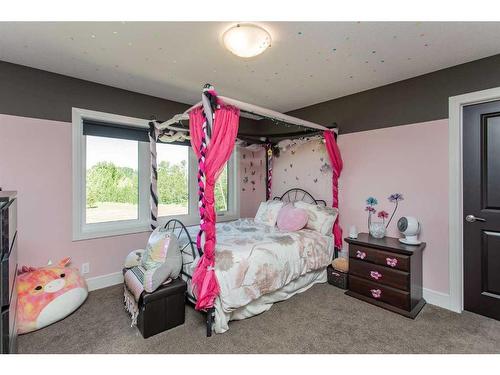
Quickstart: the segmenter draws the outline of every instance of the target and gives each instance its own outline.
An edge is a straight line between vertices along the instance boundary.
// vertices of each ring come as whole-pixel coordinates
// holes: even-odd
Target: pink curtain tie
[[[324,136],[326,148],[330,159],[332,170],[332,206],[338,209],[338,180],[341,174],[343,167],[343,163],[341,155],[333,131],[328,130],[324,132]],[[338,214],[336,220],[334,224],[333,231],[334,236],[335,246],[340,249],[342,248],[342,229],[340,225],[339,220],[340,214]]]
[[[199,170],[198,176],[199,198],[200,228],[196,241],[198,248],[203,250],[203,255],[199,261],[192,278],[193,289],[197,298],[196,309],[204,310],[213,306],[215,299],[219,293],[219,287],[215,272],[216,219],[214,189],[215,182],[233,151],[239,123],[239,109],[225,105],[219,101],[214,114],[210,140],[206,140],[205,133],[208,121],[202,107],[195,108],[189,114],[190,119],[189,124],[192,147],[198,158]]]

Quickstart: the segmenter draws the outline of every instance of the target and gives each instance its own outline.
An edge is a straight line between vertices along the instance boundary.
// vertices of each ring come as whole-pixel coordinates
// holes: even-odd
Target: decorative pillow
[[[334,223],[336,219],[339,211],[335,208],[326,207],[308,203],[300,201],[295,202],[295,207],[305,209],[308,214],[308,221],[306,227],[307,229],[311,229],[319,232],[324,235],[331,235]]]
[[[124,268],[130,268],[141,265],[142,263],[142,258],[144,254],[145,250],[143,249],[138,249],[129,253],[125,260]]]
[[[255,222],[271,226],[275,226],[280,209],[282,208],[284,203],[282,201],[274,200],[269,200],[266,202],[262,202],[259,207],[254,220]]]
[[[56,265],[49,265],[39,268],[28,267],[24,266],[18,271],[17,282],[17,333],[22,334],[42,328],[66,317],[76,310],[87,298],[88,292],[86,281],[77,269],[69,266],[70,258],[64,258]],[[15,311],[10,311],[14,315]]]
[[[346,273],[347,272],[349,267],[347,258],[340,257],[335,259],[334,259],[331,264],[334,269],[338,271]]]
[[[141,265],[146,269],[156,268],[165,262],[169,254],[169,250],[172,248],[178,247],[177,238],[172,232],[162,227],[157,227],[151,234],[142,257]]]
[[[277,219],[277,223],[278,229],[286,231],[297,231],[305,227],[308,221],[308,213],[305,209],[299,208],[294,207],[293,204],[286,204],[280,209]]]
[[[178,243],[177,237],[170,231],[168,231],[164,228],[157,228],[152,233],[150,237],[145,251],[142,258],[142,262],[141,266],[144,270],[143,284],[146,291],[151,293],[155,290],[169,278],[174,279],[178,277],[182,268],[182,258]]]

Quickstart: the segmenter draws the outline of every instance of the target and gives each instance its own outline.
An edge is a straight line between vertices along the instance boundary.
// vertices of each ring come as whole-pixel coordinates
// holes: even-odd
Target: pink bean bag
[[[18,333],[22,334],[42,328],[64,318],[76,310],[85,300],[88,294],[87,286],[85,280],[76,268],[69,268],[70,258],[65,258],[56,265],[49,265],[41,268],[23,267],[19,272],[17,283],[18,300],[17,313]]]

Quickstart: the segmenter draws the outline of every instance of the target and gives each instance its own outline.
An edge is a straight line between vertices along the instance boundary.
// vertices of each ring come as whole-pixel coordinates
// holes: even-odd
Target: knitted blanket
[[[137,318],[139,314],[139,307],[138,302],[141,295],[144,290],[143,284],[144,274],[144,268],[136,266],[126,271],[124,278],[124,306],[126,310],[131,316],[131,326],[137,325]]]
[[[144,285],[143,287],[145,270],[142,266],[137,266],[129,269],[125,272],[124,279],[124,305],[125,309],[131,317],[131,327],[137,325],[137,320],[139,313],[139,300],[141,296],[144,291]],[[169,278],[162,285],[170,283],[173,280]]]

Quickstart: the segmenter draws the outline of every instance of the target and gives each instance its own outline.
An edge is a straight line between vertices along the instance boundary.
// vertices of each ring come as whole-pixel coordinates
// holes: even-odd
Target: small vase
[[[386,228],[384,223],[382,222],[371,222],[370,225],[369,229],[370,235],[374,237],[380,239],[385,237],[386,232]]]

